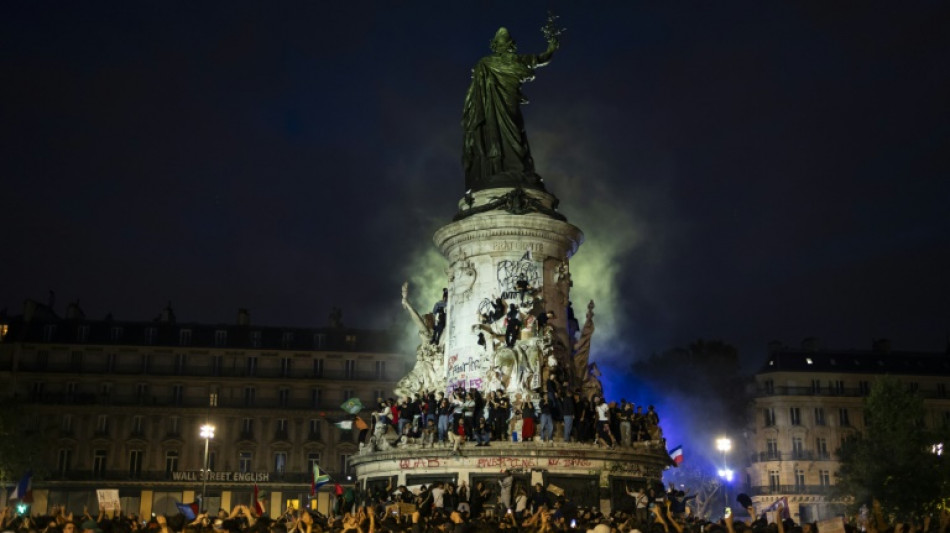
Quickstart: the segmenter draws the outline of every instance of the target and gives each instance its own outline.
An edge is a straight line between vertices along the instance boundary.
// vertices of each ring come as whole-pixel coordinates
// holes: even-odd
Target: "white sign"
[[[97,489],[97,495],[99,506],[107,511],[113,511],[121,509],[119,498],[119,491],[116,489]]]

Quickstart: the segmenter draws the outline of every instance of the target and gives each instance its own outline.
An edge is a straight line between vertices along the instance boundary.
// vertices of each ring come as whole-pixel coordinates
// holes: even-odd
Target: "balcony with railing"
[[[754,486],[750,487],[750,492],[752,496],[765,495],[784,495],[788,494],[801,495],[821,495],[823,496],[832,495],[834,491],[834,487],[830,485],[768,485],[766,486]]]
[[[832,454],[825,452],[817,452],[809,450],[805,450],[797,452],[757,452],[750,455],[749,462],[753,463],[773,461],[813,460],[833,460]]]

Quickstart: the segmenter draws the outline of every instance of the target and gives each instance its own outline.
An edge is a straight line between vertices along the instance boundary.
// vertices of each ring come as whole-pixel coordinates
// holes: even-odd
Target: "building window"
[[[252,451],[240,451],[239,454],[239,471],[243,473],[247,473],[251,471],[252,455]]]
[[[71,414],[63,414],[61,421],[61,429],[62,433],[67,434],[72,434],[72,423],[73,419]]]
[[[109,427],[109,422],[108,415],[102,414],[97,416],[96,435],[107,435]]]
[[[64,448],[59,450],[57,464],[57,473],[61,476],[65,476],[67,472],[71,469],[71,462],[72,450]]]
[[[192,341],[192,330],[188,329],[181,329],[179,332],[179,345],[183,346],[187,346],[191,345]]]
[[[311,391],[311,407],[316,408],[321,406],[322,396],[320,388],[312,388]]]
[[[136,386],[136,399],[139,404],[147,403],[148,397],[148,383],[138,383]]]
[[[43,341],[50,342],[54,339],[56,331],[56,324],[48,324],[43,326]]]
[[[0,323],[0,342],[2,342],[5,338],[8,333],[9,329],[9,325],[5,323]]]
[[[342,393],[343,397],[343,401],[347,401],[353,397],[355,393],[353,389],[352,389],[346,388],[348,389],[343,389]]]
[[[821,381],[817,379],[813,379],[811,383],[811,386],[812,394],[820,394],[821,392]]]
[[[255,348],[259,348],[261,345],[261,331],[251,331],[250,334],[250,341],[251,347]]]
[[[108,353],[106,357],[106,373],[112,373],[115,371],[116,361],[116,354],[112,353]]]
[[[938,383],[936,387],[937,389],[937,396],[941,398],[945,398],[947,395],[947,391],[946,384],[942,383]]]
[[[241,438],[245,440],[253,440],[253,424],[254,420],[251,418],[244,418],[242,421],[242,425]]]
[[[166,451],[165,460],[165,470],[166,476],[170,476],[172,472],[174,472],[178,470],[179,455],[178,451],[172,450]]]
[[[82,372],[83,352],[79,351],[75,351],[71,353],[70,364],[70,370],[73,372]]]
[[[281,344],[283,348],[290,348],[294,341],[294,332],[282,332]]]
[[[375,373],[376,379],[380,380],[385,379],[386,372],[386,368],[385,361],[375,361]]]
[[[344,340],[345,344],[348,349],[353,350],[356,348],[357,340],[357,335],[346,335]]]
[[[318,453],[312,452],[307,454],[308,469],[308,473],[311,473],[315,471],[315,468],[319,466],[320,458],[320,454]]]
[[[256,356],[248,356],[246,359],[246,376],[255,376],[257,371],[257,367],[258,359]]]
[[[323,350],[326,344],[326,335],[322,333],[315,333],[313,339],[313,343],[314,349]]]
[[[149,327],[145,329],[144,335],[145,339],[145,344],[154,344],[156,339],[157,333],[157,328]]]
[[[85,325],[77,326],[77,342],[86,342],[88,338],[89,330],[89,326]]]
[[[176,416],[171,416],[167,418],[167,426],[168,430],[167,435],[170,437],[180,437],[180,417]]]
[[[815,421],[816,426],[826,426],[825,416],[825,412],[823,407],[817,407],[814,409]]]
[[[283,387],[278,390],[278,403],[280,407],[286,407],[289,405],[290,393],[290,388]]]
[[[310,419],[308,436],[308,440],[318,441],[322,439],[321,438],[322,430],[321,432],[322,425],[320,419]]]
[[[100,390],[102,396],[107,399],[111,396],[113,388],[113,383],[102,383]]]
[[[830,387],[834,394],[839,395],[844,394],[844,382],[840,380],[835,380],[830,382]]]
[[[313,377],[323,377],[324,369],[324,359],[313,359]]]
[[[49,352],[45,350],[37,351],[36,362],[36,370],[41,371],[46,370],[48,363],[49,356]]]
[[[830,487],[830,471],[824,470],[819,470],[819,482],[820,486],[825,487]]]
[[[140,437],[144,435],[144,417],[141,415],[134,415],[131,420],[131,434],[134,436],[138,436]]]
[[[356,360],[345,360],[344,363],[344,375],[345,379],[354,379],[356,376],[355,368],[356,369]]]
[[[801,425],[801,409],[798,407],[791,407],[789,411],[790,413],[790,421],[791,425]]]
[[[908,391],[912,393],[916,393],[919,389],[919,383],[917,382],[912,382],[908,383]]]
[[[292,358],[288,357],[283,357],[285,358],[281,358],[280,365],[280,377],[289,377],[292,372]]]
[[[172,385],[172,404],[178,406],[182,405],[183,401],[183,385],[179,384]]]
[[[780,482],[780,474],[778,470],[770,470],[769,473],[769,487],[771,491],[776,492],[780,490],[781,483]]]
[[[79,388],[79,384],[76,382],[68,382],[66,385],[66,395],[67,401],[71,402],[75,400],[76,395],[78,394]]]
[[[208,470],[210,471],[214,471],[215,469],[216,451],[212,450],[209,451],[208,460]]]
[[[129,457],[129,476],[135,478],[139,477],[141,475],[144,452],[143,450],[131,450]]]
[[[221,376],[222,370],[223,356],[219,355],[212,355],[211,358],[211,374],[214,376]]]
[[[275,423],[275,438],[278,440],[288,440],[288,426],[287,419],[277,419]]]
[[[246,407],[250,407],[254,405],[256,396],[256,389],[250,386],[249,387],[245,387],[244,392],[244,404]]]
[[[175,355],[174,373],[177,375],[181,375],[185,372],[186,364],[186,354],[180,353]]]
[[[870,390],[870,385],[868,381],[860,381],[858,385],[859,392],[861,396],[866,396],[869,394]]]
[[[768,438],[766,441],[767,446],[766,455],[766,460],[776,460],[780,458],[777,441],[775,438]]]
[[[113,326],[110,330],[110,340],[113,342],[118,342],[121,340],[123,333],[123,327]]]
[[[141,357],[141,372],[147,374],[150,372],[151,362],[151,354],[143,354]]]
[[[820,438],[816,438],[816,452],[818,459],[828,459],[829,457],[828,449],[827,444],[827,440],[824,438],[818,437]]]
[[[94,451],[93,462],[93,475],[98,478],[104,477],[106,470],[107,451],[103,449],[98,449]]]
[[[287,459],[287,453],[282,451],[280,452],[274,452],[274,471],[279,474],[284,473],[286,467]]]
[[[794,458],[799,459],[803,458],[804,454],[803,441],[801,437],[792,437],[792,453]]]
[[[31,384],[30,395],[32,401],[40,401],[44,395],[45,383],[41,382],[34,382]]]
[[[376,401],[377,404],[382,402],[381,401],[385,398],[385,391],[382,389],[375,389],[373,392],[373,397]]]
[[[218,405],[218,393],[217,391],[213,391],[209,393],[209,406],[212,407],[217,407]]]
[[[775,414],[773,408],[764,408],[764,421],[765,421],[764,425],[767,427],[775,425]]]
[[[805,474],[804,470],[796,469],[794,473],[795,477],[795,486],[798,491],[804,490],[805,484]]]
[[[839,419],[841,427],[849,427],[850,423],[848,409],[846,408],[839,408]]]
[[[227,344],[227,339],[228,335],[226,330],[215,330],[215,347],[225,347]]]

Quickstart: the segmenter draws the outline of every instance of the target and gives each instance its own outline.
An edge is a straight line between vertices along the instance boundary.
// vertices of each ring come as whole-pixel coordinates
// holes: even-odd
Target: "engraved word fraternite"
[[[522,82],[534,80],[534,69],[548,64],[559,45],[558,36],[560,32],[554,25],[555,17],[549,16],[547,25],[542,29],[548,43],[547,49],[541,54],[517,54],[516,44],[505,27],[499,28],[490,44],[492,54],[479,60],[472,72],[472,81],[465,98],[462,122],[464,141],[462,158],[467,190],[471,191],[499,187],[522,187],[544,189],[541,177],[535,173],[534,164],[525,132],[520,105],[527,102],[521,92]]]

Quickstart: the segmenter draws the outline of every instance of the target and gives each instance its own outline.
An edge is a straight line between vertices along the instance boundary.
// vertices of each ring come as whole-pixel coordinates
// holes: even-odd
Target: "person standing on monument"
[[[472,81],[465,97],[462,116],[463,138],[463,166],[465,173],[467,190],[476,190],[490,187],[523,186],[543,189],[541,178],[534,172],[534,165],[524,128],[524,121],[520,106],[527,102],[521,91],[522,82],[534,80],[534,69],[547,65],[558,48],[560,31],[554,25],[554,17],[549,15],[548,23],[542,30],[549,45],[542,54],[517,54],[517,44],[505,27],[499,28],[490,43],[492,54],[479,60],[472,71]]]

